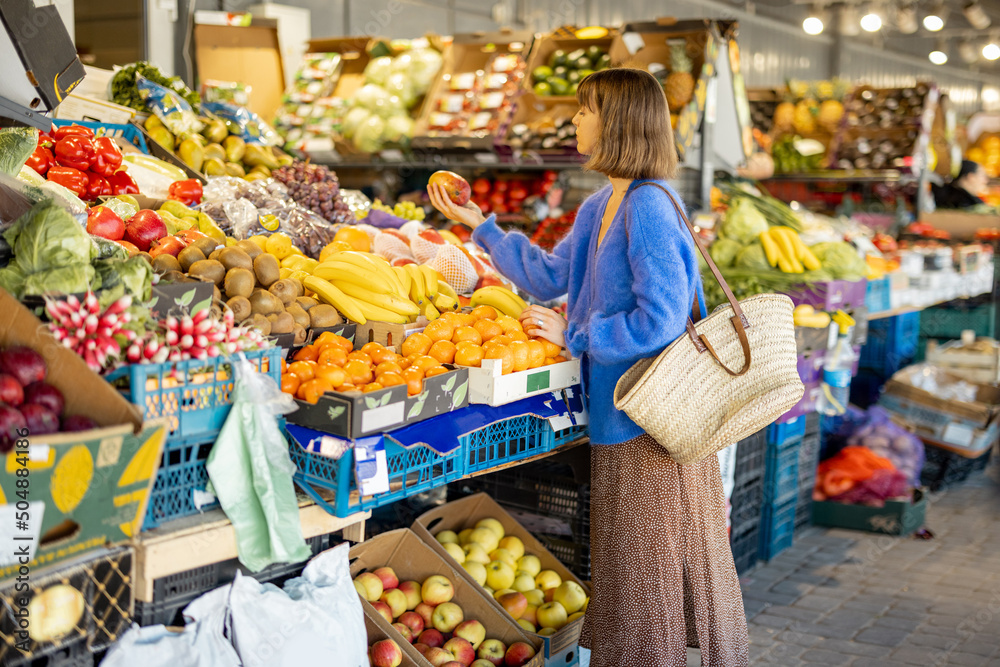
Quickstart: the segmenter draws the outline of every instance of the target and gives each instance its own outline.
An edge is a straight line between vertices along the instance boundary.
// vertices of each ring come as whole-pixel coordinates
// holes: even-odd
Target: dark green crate
[[[860,505],[852,505],[826,501],[812,503],[812,524],[818,525],[894,535],[910,535],[922,526],[925,520],[927,501],[924,489],[914,489],[912,502],[887,501],[884,507],[875,507]]]
[[[992,303],[986,303],[971,307],[938,307],[926,309],[920,313],[920,337],[926,339],[957,339],[961,337],[962,330],[973,329],[979,337],[994,337],[996,332],[996,305]]]

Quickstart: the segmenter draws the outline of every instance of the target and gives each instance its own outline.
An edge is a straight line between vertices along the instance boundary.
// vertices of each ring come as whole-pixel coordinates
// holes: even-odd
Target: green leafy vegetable
[[[65,266],[36,272],[26,275],[23,286],[23,295],[40,295],[48,293],[77,294],[88,291],[96,273],[94,269],[89,263],[76,263]]]
[[[735,266],[740,269],[757,270],[765,272],[771,270],[762,246],[758,243],[753,243],[742,249],[736,257]]]
[[[82,263],[89,263],[91,258],[91,246],[90,237],[83,228],[67,211],[50,200],[36,205],[15,222],[3,235],[12,248],[16,263],[25,274]]]
[[[15,297],[20,297],[22,293],[25,277],[23,271],[14,263],[4,268],[0,269],[0,286]]]
[[[0,128],[0,172],[12,176],[17,175],[37,146],[38,132],[37,128],[18,127]]]
[[[721,238],[714,242],[709,249],[709,253],[715,263],[721,268],[732,266],[733,263],[743,247],[740,243],[731,239]]]
[[[722,228],[724,237],[738,242],[743,245],[747,245],[755,241],[761,233],[768,230],[769,226],[767,220],[748,198],[740,198],[732,202],[727,212]]]
[[[822,268],[836,279],[849,280],[859,280],[867,275],[867,263],[850,243],[842,242],[823,242],[812,245],[810,249],[822,265]]]
[[[124,67],[116,73],[112,79],[111,86],[113,101],[140,111],[147,111],[146,105],[139,92],[136,82],[136,74],[140,75],[152,81],[175,91],[195,108],[200,104],[200,96],[185,85],[179,77],[166,77],[156,66],[144,61],[140,61]]]
[[[95,236],[90,237],[92,245],[92,255],[93,259],[108,259],[115,258],[124,260],[128,258],[128,254],[124,247],[120,244],[110,240]]]
[[[100,289],[105,290],[112,289],[122,286],[124,290],[137,299],[148,300],[151,291],[152,277],[152,269],[148,262],[139,256],[126,259],[113,258],[96,260],[94,264],[100,283]]]

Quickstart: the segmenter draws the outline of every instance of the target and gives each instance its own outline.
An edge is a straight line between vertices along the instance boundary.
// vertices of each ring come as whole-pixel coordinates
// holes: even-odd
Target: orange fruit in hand
[[[455,329],[454,325],[448,321],[440,319],[436,319],[427,324],[423,331],[424,334],[433,341],[451,340]]]
[[[373,375],[371,366],[363,361],[355,360],[351,360],[344,365],[343,369],[346,374],[348,381],[357,386],[364,385],[371,382]]]
[[[429,378],[449,372],[448,369],[443,366],[436,366],[427,370],[425,374],[425,378]]]
[[[529,349],[529,368],[537,368],[543,365],[546,358],[544,345],[536,339],[526,341]]]
[[[406,370],[416,369],[423,375],[429,367],[430,368],[439,365],[440,363],[437,359],[428,355],[424,355],[416,358],[411,365],[410,369]]]
[[[407,386],[407,392],[409,396],[414,396],[421,393],[423,390],[423,371],[419,369],[411,368],[404,370],[401,376],[406,382]]]
[[[297,394],[303,400],[311,404],[316,404],[321,396],[327,391],[332,391],[332,388],[326,380],[320,379],[314,379],[302,383]]]
[[[507,346],[496,344],[492,344],[488,348],[484,348],[485,352],[484,359],[499,359],[502,363],[502,374],[508,374],[513,371],[514,361],[514,357],[511,349]]]
[[[453,363],[456,351],[456,345],[449,340],[437,340],[432,346],[428,352],[428,356],[432,357],[441,363]]]
[[[471,314],[477,321],[482,319],[495,320],[498,316],[497,311],[492,307],[485,305],[479,305],[472,309]]]
[[[402,377],[401,372],[395,372],[389,371],[377,375],[377,382],[384,387],[388,387],[406,384],[406,380]]]
[[[483,348],[471,342],[467,341],[457,345],[454,360],[455,364],[463,366],[480,367],[482,359],[484,358],[485,352]]]
[[[309,361],[296,361],[288,365],[288,373],[295,375],[299,378],[301,382],[305,382],[311,380],[315,377],[315,373],[316,363]]]
[[[288,373],[281,376],[281,391],[288,394],[295,395],[301,383],[301,381],[296,375]]]
[[[322,379],[327,381],[332,388],[336,389],[342,385],[347,381],[347,375],[342,367],[335,365],[320,366],[316,370],[316,379]]]
[[[319,347],[315,345],[309,345],[300,349],[294,354],[293,359],[296,361],[317,361],[320,351]]]
[[[399,373],[403,370],[399,363],[395,361],[385,361],[376,365],[374,372],[376,377],[378,377],[385,373],[391,372],[395,373]]]
[[[562,350],[558,345],[546,339],[540,337],[536,339],[543,345],[545,352],[545,358],[551,358],[560,354]]]
[[[521,324],[515,319],[506,315],[499,315],[496,321],[502,327],[504,334],[508,334],[514,331],[523,331]]]
[[[474,329],[480,333],[481,337],[484,342],[503,334],[503,330],[501,326],[493,320],[487,319],[479,319],[473,326]]]
[[[452,340],[456,343],[466,341],[470,341],[478,344],[482,344],[483,338],[479,331],[470,326],[464,326],[455,330]]]
[[[334,344],[332,344],[323,348],[319,355],[317,362],[320,366],[333,365],[342,366],[348,361],[347,352],[342,348]]]
[[[513,371],[518,372],[523,371],[528,369],[530,360],[530,349],[526,341],[515,340],[508,346],[512,353],[513,357]]]
[[[344,242],[348,244],[355,250],[363,252],[371,252],[371,242],[368,234],[364,231],[355,227],[345,225],[338,230],[333,239],[334,242]]]
[[[365,385],[362,389],[362,393],[368,393],[374,391],[380,390],[384,388],[379,382],[372,382]]]
[[[513,341],[518,341],[525,342],[528,340],[528,336],[522,331],[513,331],[506,335]]]
[[[411,335],[404,340],[401,351],[404,357],[409,357],[414,354],[421,355],[425,355],[430,348],[434,341],[426,334],[418,332]]]
[[[336,344],[347,352],[353,351],[353,343],[349,340],[339,335],[329,331],[325,331],[320,334],[313,343],[313,345],[321,347],[330,344]]]

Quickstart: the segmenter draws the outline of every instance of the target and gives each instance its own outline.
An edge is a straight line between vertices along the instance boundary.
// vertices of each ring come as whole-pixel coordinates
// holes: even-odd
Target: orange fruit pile
[[[520,322],[511,317],[499,314],[490,306],[480,305],[469,313],[451,312],[443,313],[439,318],[428,323],[422,332],[411,334],[402,344],[402,354],[407,357],[414,354],[427,355],[443,363],[451,363],[462,366],[481,367],[483,359],[501,359],[504,374],[536,368],[567,360],[558,346],[542,338],[528,336],[524,331]]]
[[[449,355],[438,349],[431,354],[431,345],[417,353],[401,355],[378,343],[369,343],[354,351],[352,341],[330,332],[323,332],[312,345],[303,347],[295,353],[292,363],[282,362],[281,389],[299,399],[314,405],[326,391],[347,392],[368,392],[399,385],[406,385],[408,395],[413,396],[422,392],[424,379],[448,372],[442,364]]]

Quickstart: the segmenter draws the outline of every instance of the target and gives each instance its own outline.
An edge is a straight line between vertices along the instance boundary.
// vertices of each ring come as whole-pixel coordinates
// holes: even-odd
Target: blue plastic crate
[[[531,415],[522,415],[494,423],[461,437],[465,456],[465,464],[464,475],[469,475],[506,463],[513,462],[550,451],[555,446],[554,433],[547,420]]]
[[[232,404],[230,395],[234,385],[234,379],[229,357],[217,357],[204,360],[191,360],[158,364],[131,364],[109,375],[107,379],[112,382],[127,377],[127,387],[121,388],[126,398],[144,410],[144,419],[168,418],[168,444],[194,444],[214,441],[227,417]],[[245,352],[246,357],[260,372],[265,372],[280,384],[280,366],[281,348],[274,348]]]
[[[875,280],[868,280],[866,287],[865,304],[866,310],[870,313],[876,313],[891,309],[891,286],[889,277],[885,277]]]
[[[767,452],[764,485],[764,497],[765,503],[781,503],[796,496],[798,491],[799,469],[799,457],[802,438],[787,442],[781,447],[769,446]]]
[[[974,330],[979,337],[994,337],[996,332],[996,304],[991,302],[983,304],[972,300],[965,302],[956,302],[952,305],[929,308],[919,313],[919,320],[920,337],[941,340],[959,339],[963,330]]]
[[[792,545],[795,525],[796,499],[792,498],[791,500],[779,505],[765,505],[763,512],[760,529],[760,537],[758,555],[761,560],[769,560],[777,555]]]
[[[213,501],[198,508],[195,503],[195,491],[204,492],[209,481],[209,477],[206,466],[207,459],[214,445],[214,441],[193,444],[167,441],[162,456],[162,460],[151,492],[142,530],[151,530],[171,520],[218,508],[218,501]]]
[[[868,337],[865,345],[861,348],[860,367],[875,371],[887,377],[912,362],[916,354],[920,330],[920,312],[911,312],[869,322]]]
[[[553,437],[554,439],[553,447],[558,447],[576,440],[581,437],[586,436],[588,432],[588,428],[585,424],[581,426],[572,426],[568,428],[554,431]]]
[[[53,120],[53,125],[57,127],[72,125],[80,125],[94,130],[96,135],[121,138],[129,142],[145,154],[149,154],[149,150],[142,134],[134,125],[128,124],[114,124],[89,121],[82,121],[60,120]]]
[[[798,440],[802,438],[806,431],[806,423],[807,419],[805,414],[802,414],[786,421],[778,422],[773,423],[767,427],[766,433],[767,445],[782,446]]]
[[[291,438],[290,447],[291,459],[298,469],[294,477],[299,486],[327,511],[339,517],[346,517],[356,512],[377,508],[448,483],[463,476],[464,447],[459,446],[447,454],[440,454],[423,445],[406,448],[389,438],[385,438],[385,450],[390,491],[372,496],[360,496],[356,482],[354,450],[350,449],[338,459],[303,449],[318,432],[288,423],[286,427]],[[320,490],[334,493],[333,499],[329,500],[320,494]]]

